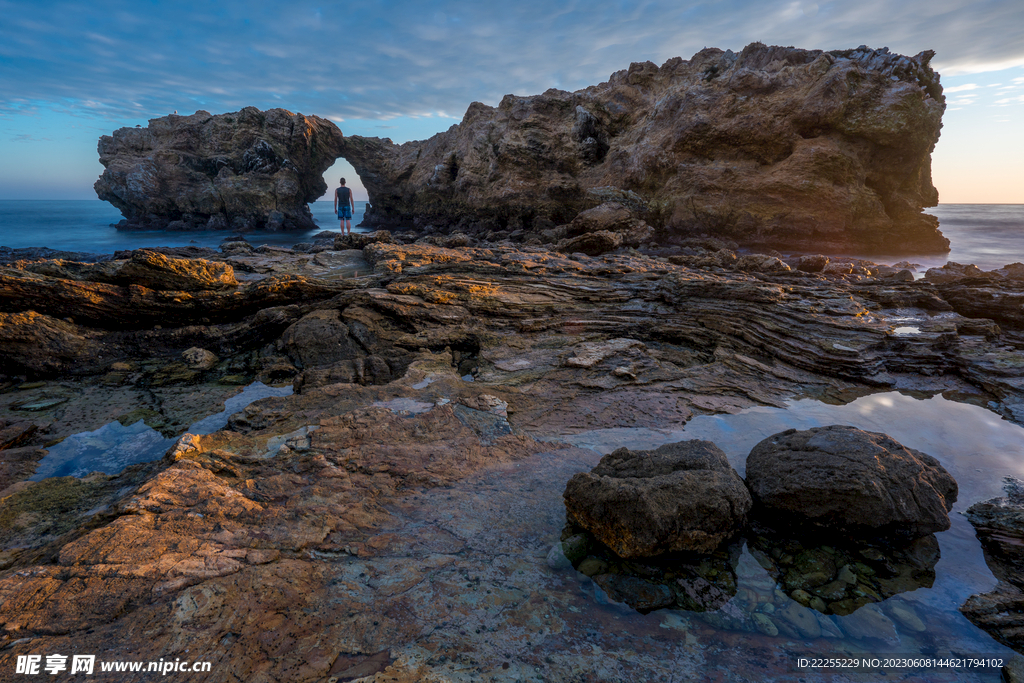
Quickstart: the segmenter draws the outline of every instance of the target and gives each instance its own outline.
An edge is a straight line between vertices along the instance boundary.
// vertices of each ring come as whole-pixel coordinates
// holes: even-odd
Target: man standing
[[[352,191],[346,187],[346,180],[341,177],[340,182],[341,187],[336,189],[334,197],[334,209],[340,221],[340,230],[342,235],[347,234],[351,234],[351,221],[354,210],[354,202]]]

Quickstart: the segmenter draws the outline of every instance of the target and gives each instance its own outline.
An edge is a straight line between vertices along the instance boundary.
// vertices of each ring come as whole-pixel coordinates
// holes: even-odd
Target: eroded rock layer
[[[983,548],[986,562],[999,583],[991,591],[970,596],[961,607],[961,612],[998,641],[1020,652],[1024,646],[1024,551],[1024,483],[1013,477],[1004,477],[1004,488],[1006,496],[978,502],[971,506],[965,514],[974,527]]]
[[[277,108],[263,112],[252,106],[237,112],[215,115],[201,110],[190,116],[173,115],[151,120],[146,128],[123,128],[99,139],[98,151],[105,170],[94,186],[98,196],[116,206],[125,217],[119,228],[274,230],[311,229],[315,227],[307,203],[317,200],[327,189],[321,174],[335,162],[342,134],[333,123],[315,116],[305,116]]]
[[[695,566],[654,565],[649,584],[628,577],[622,562],[586,547],[578,567],[606,595],[644,611],[674,604],[705,615],[634,621],[582,590],[576,572],[551,571],[550,545],[564,525],[561,494],[572,475],[598,466],[598,454],[534,437],[620,427],[660,429],[692,418],[811,396],[840,401],[883,387],[960,395],[1024,422],[1021,321],[990,302],[1022,291],[1014,268],[988,275],[982,288],[972,274],[904,281],[894,269],[864,263],[806,273],[770,257],[697,267],[634,254],[594,257],[494,244],[448,248],[400,234],[332,240],[322,252],[251,246],[238,240],[185,260],[180,249],[137,251],[104,263],[22,260],[0,268],[0,670],[13,671],[18,656],[97,652],[99,661],[207,660],[215,665],[211,680],[279,681],[386,680],[399,683],[477,677],[495,680],[608,680],[698,679],[714,669],[791,674],[793,653],[778,643],[807,638],[817,653],[842,632],[869,647],[929,628],[930,640],[948,619],[921,602],[859,603],[929,585],[935,557],[925,545],[912,555],[828,553],[755,540],[793,600],[761,569],[751,581],[735,543]],[[70,435],[141,422],[176,440],[164,458],[110,474],[25,481]],[[189,428],[254,379],[293,386],[294,394],[262,399],[229,416],[223,430],[202,435]],[[897,333],[912,318],[916,334]]]
[[[660,67],[645,61],[613,74],[608,82],[571,93],[555,89],[530,97],[506,96],[496,108],[473,102],[461,123],[427,140],[397,145],[386,139],[351,136],[343,140],[340,153],[354,165],[371,195],[367,223],[383,226],[413,223],[527,233],[569,223],[578,212],[610,199],[623,203],[666,236],[697,233],[729,236],[745,242],[823,249],[947,250],[948,242],[937,229],[937,220],[921,211],[939,200],[930,178],[930,154],[938,137],[945,106],[938,75],[930,68],[931,50],[909,57],[864,47],[833,52],[766,46],[755,42],[739,53],[706,48],[687,61],[672,58]]]

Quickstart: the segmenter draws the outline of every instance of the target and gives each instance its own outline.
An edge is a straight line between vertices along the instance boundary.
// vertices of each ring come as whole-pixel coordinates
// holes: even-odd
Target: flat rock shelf
[[[1011,655],[1010,651],[958,612],[961,603],[997,585],[973,529],[959,511],[1000,494],[1004,475],[1023,476],[1024,370],[1019,270],[946,267],[917,279],[864,261],[811,273],[768,253],[749,258],[703,248],[674,258],[631,252],[593,256],[466,237],[385,232],[318,240],[300,251],[229,242],[218,250],[161,249],[88,263],[38,257],[0,266],[0,485],[0,666],[19,655],[79,651],[136,661],[205,656],[220,679],[314,681],[372,676],[398,681],[449,680],[830,680],[831,675],[797,669],[801,656],[910,654]],[[737,536],[684,577],[690,602],[683,609],[666,601],[667,586],[645,588],[604,556],[561,562],[565,484],[615,449],[644,450],[687,439],[713,440],[740,477],[752,446],[773,433],[835,424],[888,434],[908,448],[932,455],[960,484],[948,529],[906,552],[755,534]],[[171,443],[161,457],[113,471],[30,480],[51,448],[114,423],[128,429],[140,421]],[[912,671],[927,680],[997,681],[999,670]],[[257,380],[275,391],[247,405],[224,405]],[[869,570],[877,574],[871,605],[855,594]],[[147,287],[125,282],[125,268],[145,270]],[[822,591],[829,597],[824,612],[808,606]],[[877,671],[849,674],[856,680],[877,680]],[[911,319],[920,334],[896,334]],[[638,567],[664,578],[675,569]]]

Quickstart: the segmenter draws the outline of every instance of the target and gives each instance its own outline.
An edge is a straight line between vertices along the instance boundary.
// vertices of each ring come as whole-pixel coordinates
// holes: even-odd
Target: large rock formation
[[[105,170],[94,186],[99,198],[114,204],[125,217],[119,228],[280,230],[316,228],[306,204],[322,196],[327,189],[321,174],[335,162],[343,135],[333,123],[315,116],[305,116],[277,108],[264,112],[249,106],[241,111],[214,116],[202,110],[190,116],[173,115],[151,120],[146,128],[123,128],[99,139],[98,151]]]
[[[461,123],[427,140],[397,145],[386,139],[351,136],[343,139],[340,154],[353,164],[370,194],[366,222],[384,227],[414,222],[512,232],[519,228],[539,231],[569,222],[580,211],[611,199],[629,206],[641,218],[672,235],[700,233],[730,236],[744,242],[803,248],[946,252],[949,242],[937,231],[937,219],[920,212],[939,200],[930,178],[930,154],[938,137],[945,105],[938,75],[930,68],[931,50],[911,58],[865,47],[829,52],[754,44],[739,53],[706,48],[687,61],[675,57],[659,67],[649,61],[612,74],[608,82],[571,93],[554,89],[533,97],[506,96],[496,108],[473,102]]]
[[[591,472],[577,473],[567,484],[564,495],[568,521],[585,528],[622,558],[645,557],[676,551],[711,552],[741,529],[752,502],[742,480],[729,464],[726,455],[713,442],[693,440],[663,446],[653,451],[631,451],[621,448],[605,456]]]
[[[863,431],[849,426],[834,425],[801,431],[791,429],[764,439],[751,450],[746,463],[746,481],[756,504],[761,508],[763,517],[771,522],[788,521],[855,534],[878,534],[917,538],[948,529],[950,525],[948,514],[959,493],[956,481],[932,456],[903,446],[885,434]]]

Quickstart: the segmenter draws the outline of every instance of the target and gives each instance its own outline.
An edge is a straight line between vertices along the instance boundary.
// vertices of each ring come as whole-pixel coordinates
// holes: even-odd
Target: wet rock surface
[[[751,505],[750,494],[722,451],[711,442],[689,441],[663,446],[653,451],[631,451],[621,448],[608,455],[589,473],[576,474],[568,483],[564,494],[568,519],[588,532],[623,558],[646,557],[676,551],[711,552],[743,527]]]
[[[931,587],[935,579],[935,566],[940,557],[939,546],[933,534],[910,542],[896,542],[885,539],[874,539],[868,542],[851,543],[849,539],[839,538],[820,539],[813,535],[797,538],[763,530],[751,535],[749,541],[755,559],[778,581],[779,588],[800,604],[824,614],[849,615],[868,604],[879,603],[898,594]],[[907,613],[902,619],[919,631],[924,630],[924,625]]]
[[[964,513],[974,527],[984,549],[986,561],[999,582],[992,591],[971,596],[961,608],[961,612],[977,625],[1001,642],[1019,651],[1024,647],[1024,482],[1012,477],[1006,477],[1004,483],[1005,496],[975,503]]]
[[[232,266],[237,287],[190,291],[124,285],[104,279],[132,257],[79,267],[42,259],[0,269],[0,310],[19,325],[1,325],[5,341],[0,396],[3,488],[0,505],[0,617],[4,658],[71,650],[116,653],[121,660],[208,655],[222,678],[308,681],[375,673],[404,682],[471,674],[495,678],[638,680],[735,669],[738,650],[759,666],[732,678],[763,681],[764,668],[792,672],[792,656],[777,644],[804,638],[848,638],[869,647],[912,642],[915,620],[940,624],[943,614],[912,600],[911,591],[845,615],[820,613],[795,601],[760,565],[726,546],[707,560],[617,560],[591,541],[559,550],[573,569],[553,570],[552,548],[565,524],[561,497],[567,481],[599,464],[596,453],[539,441],[597,428],[652,428],[810,395],[837,402],[884,388],[964,396],[1013,418],[1022,400],[1019,328],[956,313],[929,282],[893,282],[870,272],[838,274],[701,268],[628,253],[593,257],[493,243],[454,247],[377,240],[361,250],[303,251],[233,247],[200,259]],[[27,481],[54,443],[113,422],[136,426],[140,422],[177,441],[165,458],[115,474]],[[256,378],[297,392],[248,405],[213,434],[181,434]],[[895,335],[909,317],[920,333]],[[851,578],[837,565],[831,581]]]
[[[570,519],[562,533],[563,539],[552,551],[560,553],[575,570],[591,579],[606,595],[609,600],[622,603],[642,613],[662,608],[675,607],[694,612],[706,612],[720,609],[735,596],[737,588],[735,566],[741,552],[742,543],[720,544],[707,553],[672,552],[652,557],[625,559],[585,529],[577,525]]]
[[[862,431],[852,427],[835,425],[803,431],[790,430],[769,437],[754,447],[746,461],[746,481],[764,519],[784,518],[798,524],[805,524],[851,534],[870,535],[888,535],[916,538],[948,529],[950,525],[948,514],[956,500],[958,489],[955,481],[933,457],[905,447],[886,435]]]

